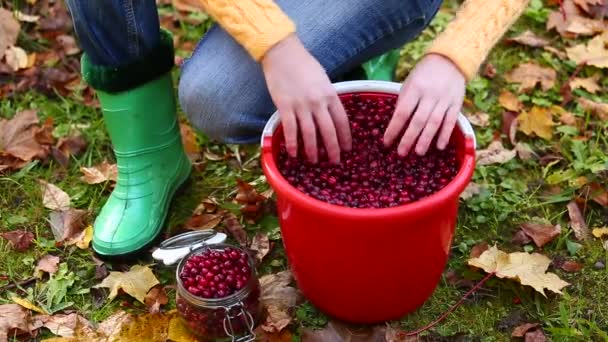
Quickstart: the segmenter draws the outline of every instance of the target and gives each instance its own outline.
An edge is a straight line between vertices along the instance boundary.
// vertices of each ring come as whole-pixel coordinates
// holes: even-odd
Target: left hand
[[[465,91],[465,77],[456,66],[448,59],[440,55],[432,54],[426,56],[416,65],[403,84],[393,116],[385,132],[384,141],[386,146],[390,146],[397,138],[410,118],[410,124],[401,138],[397,150],[399,155],[406,156],[416,142],[415,152],[419,155],[423,155],[427,152],[434,137],[440,131],[437,141],[437,147],[442,150],[447,146],[463,102]]]

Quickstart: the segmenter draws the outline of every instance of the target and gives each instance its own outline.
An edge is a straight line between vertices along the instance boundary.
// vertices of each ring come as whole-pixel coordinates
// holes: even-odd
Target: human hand
[[[465,78],[458,68],[448,59],[439,55],[431,54],[424,57],[415,67],[403,84],[393,116],[385,132],[384,139],[385,145],[389,146],[398,138],[407,122],[411,118],[409,125],[400,140],[397,151],[399,155],[405,156],[416,142],[415,152],[420,155],[426,154],[433,139],[441,128],[437,141],[437,147],[442,150],[447,146],[463,102],[465,91]]]
[[[268,89],[275,105],[279,111],[284,132],[287,150],[290,156],[296,157],[298,149],[298,127],[301,132],[305,152],[309,160],[314,163],[318,162],[317,133],[318,128],[326,149],[329,161],[336,163],[340,161],[340,150],[350,151],[352,144],[349,122],[345,111],[335,89],[322,66],[306,49],[295,35],[291,35],[274,46],[267,52],[261,62]]]

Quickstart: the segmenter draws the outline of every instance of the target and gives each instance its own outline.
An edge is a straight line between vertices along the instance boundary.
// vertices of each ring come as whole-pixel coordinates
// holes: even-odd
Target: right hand
[[[310,54],[295,35],[290,35],[270,49],[261,61],[263,71],[271,98],[280,114],[288,154],[293,157],[297,156],[298,146],[298,127],[301,132],[305,152],[310,162],[314,163],[318,161],[318,145],[317,127],[326,149],[329,161],[335,163],[339,163],[341,150],[350,151],[352,143],[349,121],[341,102],[325,71],[318,61]]]

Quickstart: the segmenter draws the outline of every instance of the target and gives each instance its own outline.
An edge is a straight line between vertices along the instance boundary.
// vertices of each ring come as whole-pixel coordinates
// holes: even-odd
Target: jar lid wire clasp
[[[256,335],[253,330],[255,323],[253,318],[251,314],[246,310],[244,308],[242,301],[238,302],[228,307],[223,307],[226,313],[225,317],[223,321],[223,327],[226,335],[230,337],[232,342],[250,342],[255,341]],[[236,318],[240,318],[247,328],[248,331],[245,335],[238,337],[235,335],[233,325],[232,326],[233,319],[238,319]],[[235,314],[233,312],[235,311],[239,311]]]

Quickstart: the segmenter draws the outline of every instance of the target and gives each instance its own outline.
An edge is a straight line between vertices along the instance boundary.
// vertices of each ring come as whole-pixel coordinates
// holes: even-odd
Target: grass
[[[520,223],[532,221],[558,223],[563,227],[561,236],[543,248],[542,253],[552,257],[564,257],[585,264],[581,273],[567,273],[559,269],[551,270],[572,284],[562,296],[550,294],[545,297],[513,281],[494,278],[426,336],[438,340],[466,336],[465,340],[508,341],[513,327],[524,322],[539,322],[552,341],[608,341],[608,269],[593,269],[598,260],[608,265],[607,252],[597,239],[582,243],[576,241],[570,229],[566,205],[579,190],[574,179],[581,176],[605,182],[605,171],[594,171],[592,165],[606,168],[608,145],[605,123],[598,122],[573,102],[566,108],[585,120],[591,139],[582,145],[572,138],[583,133],[566,126],[557,126],[552,141],[518,136],[540,154],[559,153],[564,160],[553,165],[540,165],[537,160],[523,161],[517,158],[505,164],[477,166],[474,181],[486,187],[482,193],[461,203],[458,225],[448,269],[473,282],[483,278],[482,274],[466,266],[471,247],[483,240],[509,251],[522,250],[511,243],[511,238]],[[125,296],[111,302],[105,301],[105,291],[90,289],[98,282],[90,252],[71,248],[56,248],[48,222],[48,212],[43,208],[38,180],[43,179],[56,184],[72,197],[72,206],[98,212],[110,192],[108,185],[87,185],[80,181],[80,167],[94,165],[104,160],[113,161],[110,144],[98,109],[82,105],[78,95],[48,97],[33,91],[0,101],[0,116],[9,118],[18,110],[38,108],[41,119],[53,117],[56,136],[64,136],[78,126],[89,145],[82,156],[73,159],[66,170],[52,160],[45,164],[34,162],[18,172],[0,177],[0,232],[21,229],[33,232],[36,238],[34,247],[23,253],[14,252],[5,240],[0,238],[0,303],[9,303],[12,293],[39,303],[45,303],[54,298],[51,308],[76,310],[92,321],[99,322],[129,303],[130,311],[143,309]],[[167,224],[168,232],[177,232],[202,198],[215,197],[229,209],[235,209],[229,204],[237,179],[259,180],[262,173],[256,162],[257,148],[218,145],[199,135],[202,147],[220,155],[229,150],[240,154],[243,161],[250,161],[245,169],[233,159],[226,161],[207,161],[204,170],[194,173],[189,184],[174,200]],[[507,84],[500,76],[493,79],[479,77],[469,84],[467,97],[477,109],[490,113],[490,127],[476,129],[479,146],[485,147],[500,129],[502,110],[496,99],[503,88],[518,93],[515,85]],[[528,59],[552,67],[559,73],[558,86],[576,69],[572,63],[560,60],[546,51],[513,45],[499,44],[487,58],[500,75]],[[405,330],[413,330],[427,324],[443,313],[466,292],[443,279],[433,296],[416,312],[395,323]],[[452,16],[448,11],[439,15],[421,37],[403,49],[398,73],[402,78],[421,55],[433,36],[442,29]],[[9,285],[29,279],[37,260],[47,253],[60,255],[67,273],[53,285],[40,281],[28,286]],[[543,29],[547,11],[540,1],[532,1],[531,7],[507,35],[514,35],[528,28],[555,41],[553,45],[560,48],[567,43],[553,32],[548,33]],[[291,329],[296,340],[302,327],[322,328],[330,319],[307,302],[297,308]],[[527,107],[561,103],[561,96],[557,86],[547,92],[537,91],[518,95]],[[608,210],[590,201],[585,215],[589,228],[608,225]],[[260,269],[263,274],[287,268],[284,252],[279,242]],[[191,25],[184,17],[178,25],[186,42],[195,42],[209,25]],[[259,224],[246,226],[249,232],[264,230],[278,237],[276,217],[267,216]],[[162,283],[172,283],[172,271],[157,267],[156,272]],[[608,100],[604,89],[597,96],[577,90],[575,94],[604,102]],[[561,187],[560,193],[548,195],[549,178]],[[599,70],[587,67],[582,70],[581,77],[590,76]],[[171,7],[161,7],[161,14],[171,14]],[[560,179],[561,172],[569,172],[571,179]],[[173,308],[173,293],[169,293],[171,300],[166,309]],[[454,1],[445,4],[446,10],[453,7]],[[55,293],[56,289],[66,289],[65,294]],[[608,84],[608,78],[602,77],[604,86]],[[120,263],[109,268],[122,269]],[[37,338],[52,336],[46,332]],[[266,185],[262,183],[258,187],[261,191]]]

